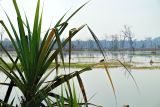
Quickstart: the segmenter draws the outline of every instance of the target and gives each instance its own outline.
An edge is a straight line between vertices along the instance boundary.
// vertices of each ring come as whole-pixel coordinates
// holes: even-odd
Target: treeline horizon
[[[100,43],[102,48],[105,50],[116,51],[126,51],[130,50],[134,51],[138,50],[136,51],[153,51],[160,50],[160,37],[152,38],[147,38],[143,40],[131,39],[132,38],[128,39],[119,39],[116,37],[114,37],[110,40],[99,40]],[[71,46],[72,50],[99,50],[98,46],[97,45],[94,40],[89,40],[83,41],[85,40],[80,40],[76,39],[78,40],[72,40]],[[0,41],[7,50],[14,51],[13,45],[12,44],[10,40],[6,38],[2,41]],[[68,45],[64,47],[64,50],[68,50],[69,46]],[[52,48],[54,49],[53,50],[57,48],[56,46]],[[62,40],[63,42],[63,39]]]

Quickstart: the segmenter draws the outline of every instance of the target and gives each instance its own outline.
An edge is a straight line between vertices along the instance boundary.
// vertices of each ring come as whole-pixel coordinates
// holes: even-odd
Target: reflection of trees
[[[129,58],[129,62],[131,63],[134,55],[134,53],[130,51],[130,54],[128,58]]]
[[[120,59],[118,57],[119,53],[115,51],[116,52],[112,52],[112,59]]]

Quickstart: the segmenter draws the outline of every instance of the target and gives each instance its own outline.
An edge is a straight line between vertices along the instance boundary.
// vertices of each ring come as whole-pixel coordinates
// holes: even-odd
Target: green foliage
[[[3,26],[13,45],[15,49],[17,55],[17,59],[15,61],[3,46],[1,43],[0,46],[10,59],[12,63],[10,66],[7,62],[1,58],[0,59],[1,64],[0,67],[1,71],[12,81],[8,84],[2,83],[4,85],[8,85],[8,89],[5,98],[6,100],[1,99],[1,105],[5,106],[5,105],[9,106],[13,106],[14,98],[10,104],[8,98],[9,100],[13,87],[17,87],[21,91],[23,95],[19,97],[21,107],[28,107],[51,106],[55,103],[51,100],[56,98],[58,107],[64,107],[66,103],[71,104],[67,102],[69,100],[74,107],[78,107],[75,105],[79,104],[88,106],[89,105],[87,97],[83,83],[80,74],[87,71],[91,70],[95,66],[99,64],[103,64],[105,68],[113,89],[115,94],[114,87],[106,65],[106,60],[101,61],[98,63],[90,65],[78,71],[73,72],[68,74],[64,73],[63,75],[59,75],[58,71],[59,65],[58,56],[59,54],[62,61],[65,72],[65,67],[63,55],[63,47],[69,43],[69,66],[70,68],[71,50],[71,40],[80,30],[87,25],[83,25],[78,28],[74,28],[69,31],[69,36],[63,41],[61,41],[60,37],[63,32],[66,28],[69,23],[68,22],[80,9],[86,5],[86,3],[80,7],[64,21],[65,15],[59,20],[53,28],[49,28],[46,32],[42,41],[40,40],[41,36],[41,32],[43,13],[43,9],[40,13],[40,0],[38,0],[36,10],[33,27],[32,31],[26,15],[26,21],[24,22],[17,4],[16,0],[12,0],[17,15],[17,19],[18,31],[16,29],[13,24],[11,19],[6,15],[10,24],[13,34],[11,32],[3,21],[4,20],[0,20],[0,24]],[[84,99],[84,103],[79,103],[76,96],[75,88],[73,88],[73,91],[71,90],[69,80],[73,78],[73,77],[77,77],[78,82]],[[67,83],[68,89],[66,90],[67,98],[64,98],[63,95],[59,95],[55,93],[51,93],[51,91],[58,87],[62,85],[63,83]],[[90,28],[87,26],[98,46],[105,59],[105,56],[103,50],[98,39]],[[56,75],[51,80],[47,81],[47,77],[56,71]],[[48,71],[48,69],[53,62],[55,65],[51,71]],[[56,43],[58,47],[53,53],[52,49],[55,45]],[[16,64],[18,60],[21,64]]]

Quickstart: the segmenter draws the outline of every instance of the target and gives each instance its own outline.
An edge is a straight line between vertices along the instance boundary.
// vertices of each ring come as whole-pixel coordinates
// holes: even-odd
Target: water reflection
[[[160,100],[160,93],[159,95],[160,86],[158,85],[158,81],[160,81],[159,74],[160,76],[160,72],[157,70],[143,70],[139,71],[137,70],[133,70],[132,73],[136,80],[140,89],[140,94],[138,91],[131,77],[125,76],[123,74],[124,69],[122,68],[118,68],[120,69],[110,69],[110,72],[112,76],[116,91],[117,95],[118,103],[118,107],[122,107],[124,103],[125,104],[129,104],[132,107],[159,107],[160,105],[159,98]],[[82,75],[82,77],[84,81],[85,87],[86,87],[88,96],[90,97],[95,93],[96,93],[95,97],[91,100],[91,102],[102,105],[105,107],[115,107],[115,102],[113,93],[110,85],[108,81],[108,79],[106,79],[106,75],[103,69],[96,69],[94,70],[86,73]]]
[[[157,51],[157,54],[154,54],[154,55],[147,51],[135,51],[134,53],[130,51],[111,51],[113,52],[106,51],[105,54],[108,59],[118,59],[122,61],[123,62],[131,62],[146,63],[151,64],[149,63],[152,58],[153,63],[154,62],[159,62],[160,58],[160,54]],[[72,57],[71,62],[76,63],[91,63],[96,62],[102,59],[103,58],[100,52],[98,51],[73,51],[72,53]],[[8,59],[7,55],[1,53],[2,59],[3,57],[6,61],[10,62],[9,57]],[[69,58],[68,52],[64,52],[65,61],[68,62],[68,58]],[[11,56],[14,58],[16,58],[16,56],[15,52],[10,52]]]
[[[160,72],[157,70],[132,70],[132,74],[134,77],[140,89],[140,94],[138,91],[131,77],[129,76],[125,76],[124,73],[125,70],[122,68],[116,68],[112,69],[109,69],[110,72],[112,76],[113,81],[116,91],[118,103],[118,107],[122,107],[124,104],[128,104],[132,107],[160,107],[160,101],[159,103],[160,96],[159,92],[160,90],[160,86],[158,83],[160,80],[159,76]],[[85,86],[88,98],[92,99],[90,100],[90,102],[105,106],[106,107],[115,107],[115,101],[113,92],[108,79],[105,73],[104,69],[94,69],[94,70],[86,72],[83,74],[81,76]],[[1,92],[0,93],[0,98],[4,99],[4,94],[6,90],[7,87],[0,87]],[[13,98],[15,96],[21,95],[18,89],[14,89],[12,94]],[[0,82],[4,82],[5,76],[1,71],[0,73]],[[79,88],[78,83],[75,78],[75,82],[77,90],[78,96],[80,92]],[[52,78],[54,74],[53,74],[48,77],[48,80]],[[71,69],[71,71],[74,71],[78,69],[76,69]],[[18,102],[18,97],[14,100]],[[96,95],[92,98],[91,97],[94,95],[94,94]],[[60,69],[61,72],[64,69]]]

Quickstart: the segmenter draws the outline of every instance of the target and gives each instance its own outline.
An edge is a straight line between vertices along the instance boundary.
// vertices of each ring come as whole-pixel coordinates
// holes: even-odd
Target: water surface
[[[160,107],[160,87],[159,83],[160,79],[160,70],[156,69],[152,70],[133,70],[131,71],[139,87],[140,92],[138,90],[134,83],[132,79],[129,75],[124,68],[113,68],[108,70],[110,71],[112,77],[116,92],[116,95],[118,103],[118,107],[122,107],[123,104],[128,104],[132,107]],[[94,97],[89,101],[91,102],[99,105],[103,105],[105,107],[116,107],[114,95],[110,84],[104,69],[100,69],[96,68],[96,69],[83,73],[81,76],[83,80],[86,90],[88,98],[92,97],[94,94]],[[128,61],[137,62],[137,64],[142,64],[148,66],[149,66],[149,62],[151,59],[156,62],[158,62],[154,64],[156,64],[159,66],[160,59],[160,55],[159,54],[155,55],[149,54],[147,54],[151,52],[136,52],[135,55],[134,55],[129,52],[112,52],[110,53],[106,52],[108,60],[109,59],[119,59],[127,62]],[[81,52],[77,51],[78,52],[72,52],[72,57],[71,62],[86,63],[90,63],[97,62],[103,58],[101,54],[99,52],[95,51],[85,51]],[[21,93],[18,89],[14,88],[12,95],[12,99],[15,95],[16,97],[15,102],[19,101],[17,97],[17,96],[21,95]],[[0,86],[0,98],[2,99],[4,98],[7,87],[3,86],[4,87]],[[0,82],[4,81],[6,77],[5,76],[1,71],[0,73]],[[5,61],[10,62],[10,61],[5,54],[1,54],[1,56]],[[77,93],[80,93],[77,81],[75,80],[76,87],[77,89]],[[11,52],[11,55],[15,60],[16,56],[15,52]],[[65,61],[68,62],[68,55],[69,54],[65,53]],[[50,79],[54,76],[54,73],[47,78]],[[71,71],[75,71],[78,69],[71,69]],[[63,70],[62,68],[61,71]]]
[[[160,95],[160,85],[158,84],[160,80],[160,74],[159,70],[133,70],[132,73],[139,87],[140,91],[141,92],[139,92],[134,83],[131,77],[128,73],[127,74],[123,68],[115,68],[113,69],[109,69],[110,72],[112,77],[116,92],[117,99],[118,103],[118,107],[122,107],[123,104],[128,104],[132,107],[160,107],[160,101],[159,103]],[[116,107],[114,95],[109,81],[104,69],[95,69],[90,71],[89,71],[82,74],[81,76],[84,83],[88,98],[92,97],[94,94],[94,97],[89,101],[98,105],[102,105],[105,107]],[[1,87],[0,98],[4,99],[5,92],[7,88],[8,87]],[[12,95],[12,97],[16,96],[21,95],[21,94],[18,89],[14,89]],[[75,82],[78,96],[80,94],[78,83],[75,78]],[[0,72],[1,77],[0,82],[4,81],[5,77],[5,75],[1,73]],[[48,77],[48,79],[49,79],[53,78],[53,74]],[[74,71],[78,69],[76,69],[71,69],[71,71]],[[18,98],[16,98],[15,102],[18,102]],[[55,91],[57,92],[60,90],[58,89]]]

